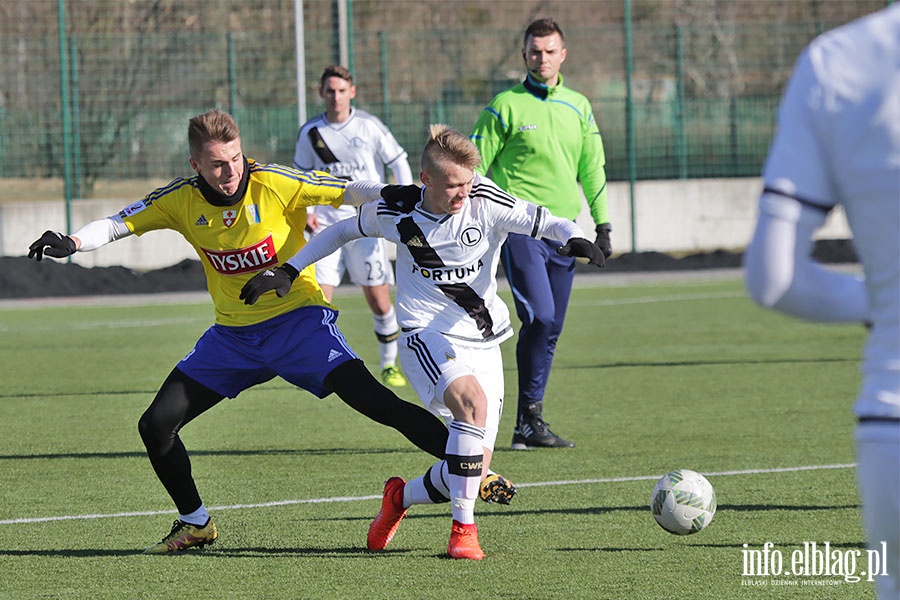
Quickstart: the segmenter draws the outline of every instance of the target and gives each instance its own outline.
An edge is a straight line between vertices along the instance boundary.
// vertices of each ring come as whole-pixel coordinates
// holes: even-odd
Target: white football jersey
[[[385,167],[407,159],[407,154],[381,120],[365,111],[352,107],[349,119],[342,123],[329,123],[324,112],[306,123],[300,129],[295,147],[294,164],[298,169],[323,171],[340,178],[354,181],[363,180],[384,182]],[[355,215],[355,206],[344,205],[338,208],[328,207],[316,207],[314,211],[321,227],[327,227],[335,222]],[[397,181],[401,184],[408,184],[412,181]]]
[[[873,327],[866,346],[863,369],[866,379],[856,407],[857,415],[900,415],[900,235],[900,52],[900,6],[894,6],[820,36],[800,55],[785,93],[779,115],[778,130],[765,166],[764,177],[767,190],[825,210],[843,204],[853,236],[853,242],[864,270]]]
[[[573,237],[584,237],[584,233],[574,222],[554,217],[544,208],[509,195],[488,179],[476,174],[471,192],[459,214],[434,215],[422,209],[421,201],[411,213],[402,213],[389,209],[383,201],[367,203],[360,206],[358,221],[359,232],[367,236],[383,237],[397,244],[397,260],[396,265],[398,322],[405,332],[425,328],[438,331],[461,344],[484,347],[498,344],[513,334],[507,305],[497,295],[496,273],[501,247],[509,232],[525,234],[535,238],[558,239],[561,245]]]

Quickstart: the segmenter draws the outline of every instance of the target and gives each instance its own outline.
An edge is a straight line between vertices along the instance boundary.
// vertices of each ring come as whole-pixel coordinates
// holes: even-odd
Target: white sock
[[[381,369],[395,365],[398,353],[398,349],[397,338],[399,334],[399,327],[396,317],[396,313],[393,305],[391,305],[389,312],[384,315],[373,315],[373,319],[375,334],[379,341],[379,350]]]
[[[202,503],[201,506],[196,510],[187,514],[179,514],[179,519],[184,522],[200,527],[205,526],[210,517],[209,513]]]
[[[449,475],[446,461],[439,461],[428,468],[424,475],[408,481],[404,489],[404,497],[403,504],[404,508],[417,504],[436,504],[450,502]],[[495,474],[494,470],[488,469],[487,475]]]
[[[408,482],[404,489],[404,509],[414,504],[434,504],[450,502],[449,477],[446,461],[439,461],[430,467],[423,476],[418,477]]]
[[[448,466],[451,506],[453,519],[463,524],[474,524],[474,505],[479,492],[481,472],[483,467],[483,445],[484,429],[455,419],[449,426],[449,436],[446,448],[446,459]]]

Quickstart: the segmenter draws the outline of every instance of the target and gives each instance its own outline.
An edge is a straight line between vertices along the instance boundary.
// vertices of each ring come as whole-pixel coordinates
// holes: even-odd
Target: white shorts
[[[315,263],[317,281],[321,284],[336,287],[340,285],[345,272],[349,273],[350,279],[355,285],[372,287],[380,285],[394,285],[394,276],[391,264],[387,257],[384,240],[380,238],[367,238],[358,239],[348,243],[335,252]]]
[[[855,435],[858,462],[857,474],[862,502],[863,521],[866,528],[869,548],[877,551],[885,549],[887,566],[882,565],[875,580],[879,598],[900,598],[900,474],[900,423],[887,423],[871,422],[858,424]]]
[[[456,344],[450,339],[439,333],[427,330],[402,333],[399,345],[399,354],[407,377],[425,407],[430,411],[445,420],[448,425],[453,419],[452,413],[444,403],[444,392],[450,383],[461,376],[474,375],[487,396],[487,416],[483,446],[492,450],[496,441],[502,409],[504,390],[504,378],[501,351],[498,345],[485,348],[475,348]]]

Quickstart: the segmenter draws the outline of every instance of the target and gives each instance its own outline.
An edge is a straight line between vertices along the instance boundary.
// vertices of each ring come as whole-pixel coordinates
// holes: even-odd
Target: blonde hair
[[[189,119],[188,134],[188,140],[191,156],[196,157],[201,153],[205,144],[211,141],[227,143],[240,137],[240,132],[237,124],[231,115],[218,109],[213,109]]]
[[[422,153],[421,162],[421,169],[426,172],[430,172],[440,167],[441,163],[449,162],[473,170],[481,163],[481,158],[477,148],[473,142],[463,134],[444,124],[431,124],[429,128],[429,138]]]

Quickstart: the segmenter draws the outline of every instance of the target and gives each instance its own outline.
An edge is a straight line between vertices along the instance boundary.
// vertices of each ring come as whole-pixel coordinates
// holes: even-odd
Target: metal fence
[[[522,80],[521,37],[524,26],[535,16],[556,15],[565,32],[569,56],[562,70],[567,84],[591,97],[606,147],[608,177],[613,180],[757,176],[770,140],[779,94],[798,53],[817,33],[883,7],[887,0],[811,0],[736,2],[729,0],[548,0],[442,1],[306,0],[302,3],[307,107],[310,117],[323,109],[313,88],[324,65],[342,61],[350,64],[359,90],[357,105],[381,116],[409,152],[414,166],[429,123],[444,122],[468,133],[477,115],[495,93]],[[207,0],[191,3],[161,0],[7,0],[0,5],[0,200],[8,198],[2,179],[64,178],[67,198],[90,197],[99,181],[114,179],[168,178],[186,173],[186,119],[214,105],[230,110],[240,123],[246,154],[259,159],[290,164],[298,124],[295,14],[298,4],[291,0]]]

